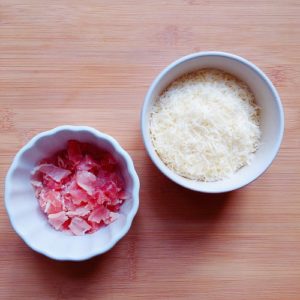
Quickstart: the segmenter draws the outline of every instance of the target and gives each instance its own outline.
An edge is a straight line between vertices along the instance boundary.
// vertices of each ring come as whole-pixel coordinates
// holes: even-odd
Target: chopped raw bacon
[[[36,172],[40,172],[43,173],[48,176],[52,179],[57,182],[61,182],[61,180],[71,174],[71,171],[64,169],[63,169],[52,164],[39,164],[33,171],[33,176]]]
[[[91,227],[85,220],[77,216],[73,218],[69,226],[70,229],[74,235],[84,235],[87,231],[91,229]]]
[[[76,179],[78,186],[79,186],[84,190],[86,191],[88,195],[92,196],[95,192],[95,185],[97,177],[94,174],[87,171],[78,171],[76,175]]]
[[[104,193],[100,188],[98,191],[97,203],[101,205],[102,205],[109,202],[110,200]]]
[[[112,171],[114,170],[117,164],[114,158],[108,153],[107,153],[103,155],[101,161],[101,167],[104,169],[102,170]]]
[[[106,183],[102,186],[102,190],[107,197],[112,201],[118,199],[118,190],[116,184],[113,182],[111,181]]]
[[[56,190],[60,190],[61,188],[61,183],[59,182],[54,181],[52,178],[47,175],[45,175],[43,179],[43,183],[44,187],[47,187],[49,189]]]
[[[49,214],[48,216],[48,220],[51,225],[57,230],[62,226],[64,222],[68,220],[68,217],[67,217],[65,212],[63,211],[53,214]]]
[[[60,200],[61,195],[59,192],[51,190],[48,190],[44,196],[44,198],[46,201],[46,205],[44,211],[45,213],[50,214],[57,213],[63,210],[62,203],[61,198]]]
[[[98,168],[99,170],[99,166],[95,160],[89,155],[85,155],[83,159],[82,159],[78,165],[78,170],[85,171],[97,171]]]
[[[33,187],[37,188],[42,187],[42,182],[35,180],[31,180],[31,183]]]
[[[80,146],[80,143],[74,140],[70,140],[69,139],[67,148],[68,156],[69,160],[76,164],[80,163],[82,159],[82,154]]]
[[[63,201],[63,210],[67,212],[75,211],[77,207],[72,200],[72,197],[69,195],[64,195],[63,199],[62,203]]]
[[[99,223],[102,221],[106,224],[109,224],[116,220],[119,214],[117,213],[112,212],[103,206],[102,207],[98,207],[98,208],[93,210],[88,219],[88,220],[92,222]]]
[[[79,216],[83,217],[89,214],[90,213],[90,209],[87,208],[89,207],[79,207],[77,208],[72,211],[68,211],[67,214],[70,217],[75,216]]]
[[[76,205],[80,205],[83,202],[88,202],[88,200],[87,193],[77,185],[76,180],[72,181],[68,188],[68,191],[74,204]]]
[[[116,161],[112,155],[108,153],[98,149],[94,146],[86,143],[81,143],[74,140],[68,141],[67,149],[59,152],[52,157],[43,159],[37,167],[32,171],[32,185],[35,190],[35,194],[43,211],[48,217],[48,221],[55,229],[72,233],[75,235],[82,235],[88,233],[92,233],[105,226],[115,221],[119,215],[118,211],[123,202],[130,197],[125,190],[125,186]]]
[[[123,189],[122,191],[118,193],[118,195],[119,199],[124,200],[130,199],[129,198],[128,192],[127,194]]]

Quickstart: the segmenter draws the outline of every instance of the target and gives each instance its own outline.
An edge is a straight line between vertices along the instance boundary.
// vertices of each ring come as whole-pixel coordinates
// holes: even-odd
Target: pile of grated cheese
[[[255,152],[258,148],[261,134],[259,126],[259,108],[255,103],[255,97],[246,84],[229,74],[216,69],[203,69],[183,76],[171,83],[155,102],[152,108],[150,120],[150,132],[153,145],[158,155],[167,166],[178,174],[189,179],[203,181],[217,181],[228,177],[244,166],[250,163]]]

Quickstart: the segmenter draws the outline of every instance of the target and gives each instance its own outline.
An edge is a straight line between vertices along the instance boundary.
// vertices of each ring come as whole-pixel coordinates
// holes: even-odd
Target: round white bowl
[[[159,170],[172,180],[178,184],[189,189],[201,192],[214,193],[228,192],[242,187],[248,184],[260,176],[271,164],[279,150],[283,135],[284,129],[284,117],[282,105],[278,94],[275,88],[267,76],[254,64],[243,58],[232,54],[221,52],[199,52],[181,58],[172,63],[168,66],[159,74],[151,85],[146,95],[141,114],[141,129],[145,147],[150,157]],[[229,178],[220,181],[212,182],[203,182],[190,180],[180,176],[168,168],[161,160],[157,154],[152,144],[149,129],[149,123],[150,111],[153,103],[167,86],[177,78],[186,73],[200,69],[202,68],[216,68],[229,73],[246,82],[254,94],[256,99],[256,103],[261,107],[261,128],[262,134],[260,147],[256,153],[254,158],[250,165],[244,167],[239,170]]]
[[[25,242],[32,249],[53,259],[60,260],[81,261],[103,253],[112,248],[128,231],[137,212],[139,203],[139,180],[130,157],[115,139],[90,127],[84,126],[60,126],[49,131],[43,132],[37,135],[28,142],[16,155],[6,177],[5,186],[5,204],[12,225],[16,232]],[[102,149],[112,153],[119,165],[126,184],[126,191],[130,196],[121,207],[120,212],[120,216],[116,221],[92,234],[88,234],[83,236],[75,236],[69,235],[63,232],[57,231],[50,226],[45,215],[41,210],[30,182],[32,170],[41,159],[52,155],[59,150],[66,148],[67,140],[74,139],[84,142],[92,143]]]

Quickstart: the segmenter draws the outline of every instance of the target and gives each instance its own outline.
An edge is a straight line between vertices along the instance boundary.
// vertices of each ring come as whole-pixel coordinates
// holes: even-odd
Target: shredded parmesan
[[[259,126],[259,108],[255,103],[255,99],[253,94],[245,83],[222,71],[214,69],[203,69],[185,75],[171,83],[155,102],[152,108],[150,120],[150,131],[152,142],[157,153],[165,164],[179,175],[193,180],[206,181],[217,181],[228,177],[242,167],[250,163],[255,151],[258,149],[261,132]]]

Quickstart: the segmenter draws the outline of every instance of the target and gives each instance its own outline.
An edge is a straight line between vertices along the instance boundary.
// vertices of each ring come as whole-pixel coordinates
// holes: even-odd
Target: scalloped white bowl
[[[17,233],[24,241],[32,249],[53,259],[60,260],[81,261],[103,253],[111,249],[120,239],[126,235],[137,212],[139,203],[139,180],[131,158],[115,139],[90,127],[84,126],[60,126],[49,131],[43,132],[37,135],[28,142],[16,155],[6,177],[5,186],[5,203],[9,218],[13,227]],[[88,234],[83,236],[74,236],[55,230],[49,225],[46,217],[40,209],[39,205],[30,182],[30,172],[39,161],[44,158],[50,156],[56,152],[65,148],[69,139],[74,139],[84,142],[92,143],[100,148],[112,153],[119,165],[126,184],[126,191],[130,195],[129,199],[125,201],[120,210],[120,216],[116,221],[92,234]]]
[[[279,150],[283,136],[284,128],[284,116],[283,109],[279,95],[269,78],[255,65],[249,61],[241,57],[229,53],[213,51],[209,51],[190,54],[179,59],[167,66],[156,78],[151,85],[145,98],[141,114],[141,129],[145,147],[151,159],[161,172],[176,183],[184,187],[198,192],[215,193],[219,193],[231,191],[242,187],[252,182],[265,172],[275,158]],[[247,83],[255,96],[257,104],[261,107],[261,114],[260,127],[262,132],[261,145],[257,151],[253,160],[250,165],[245,166],[228,178],[214,182],[202,182],[188,179],[178,175],[166,166],[162,161],[156,152],[152,143],[149,128],[149,123],[151,108],[154,102],[157,98],[168,85],[177,78],[186,73],[207,67],[220,69],[233,75]]]

